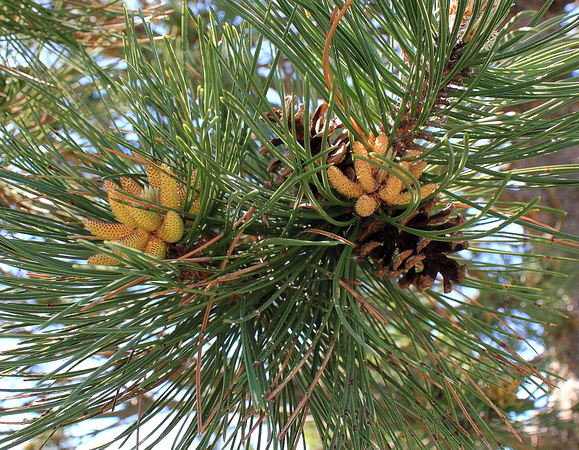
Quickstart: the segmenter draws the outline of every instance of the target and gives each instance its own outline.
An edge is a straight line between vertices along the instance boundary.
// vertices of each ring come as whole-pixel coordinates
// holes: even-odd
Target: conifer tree
[[[2,44],[0,150],[0,323],[3,338],[15,344],[0,360],[0,372],[7,384],[3,414],[11,429],[0,438],[2,450],[62,432],[65,427],[101,417],[119,417],[125,426],[114,441],[152,449],[170,435],[174,448],[296,448],[306,441],[321,448],[525,448],[516,414],[533,409],[533,399],[552,388],[555,377],[529,361],[530,331],[552,326],[558,290],[536,283],[545,274],[563,277],[575,260],[579,238],[534,220],[533,213],[566,214],[543,205],[538,197],[527,202],[505,201],[503,193],[520,189],[577,189],[577,165],[516,166],[530,158],[553,154],[578,144],[579,113],[563,111],[579,97],[577,18],[564,16],[541,20],[549,5],[507,19],[513,0],[314,0],[222,1],[229,20],[211,10],[201,17],[187,4],[171,12],[156,7],[129,13],[118,5],[3,0],[0,19],[7,32]],[[502,297],[510,306],[495,311],[484,299]]]

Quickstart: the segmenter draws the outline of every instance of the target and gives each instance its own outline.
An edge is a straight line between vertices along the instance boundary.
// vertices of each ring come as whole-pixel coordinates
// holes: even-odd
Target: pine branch
[[[504,428],[519,438],[505,412],[519,404],[504,400],[520,383],[529,391],[548,391],[554,379],[516,352],[532,340],[522,326],[550,327],[557,295],[541,286],[540,279],[553,269],[544,262],[575,263],[579,238],[544,225],[529,215],[536,211],[564,215],[533,200],[526,204],[501,201],[502,192],[520,187],[576,187],[577,165],[509,169],[510,164],[538,155],[548,155],[576,144],[577,113],[553,117],[578,95],[575,20],[561,17],[540,23],[538,12],[531,29],[516,29],[518,19],[502,24],[512,2],[378,1],[373,4],[273,0],[267,3],[224,2],[245,21],[233,27],[210,13],[206,24],[184,5],[181,32],[194,40],[155,36],[146,10],[120,27],[120,10],[102,9],[110,40],[124,35],[125,67],[114,72],[102,55],[79,47],[68,31],[87,32],[84,21],[97,13],[35,10],[3,13],[20,15],[10,44],[28,64],[28,69],[9,72],[29,86],[10,105],[2,126],[0,182],[3,198],[0,252],[7,271],[0,276],[0,318],[3,335],[20,343],[0,361],[1,374],[17,383],[18,407],[2,411],[6,416],[26,413],[27,422],[0,441],[4,449],[25,442],[45,432],[113,413],[129,402],[145,398],[133,425],[118,433],[117,442],[133,442],[136,428],[146,448],[154,448],[172,430],[180,430],[173,445],[182,448],[248,447],[267,431],[267,445],[295,446],[301,440],[305,422],[312,417],[324,448],[473,447],[474,439],[494,448]],[[58,45],[66,50],[50,64],[32,56]],[[485,303],[477,292],[509,300],[510,308]],[[147,249],[153,239],[161,239],[165,255]],[[163,416],[161,430],[149,426]],[[39,38],[55,22],[61,26]],[[369,212],[358,205],[374,201]]]

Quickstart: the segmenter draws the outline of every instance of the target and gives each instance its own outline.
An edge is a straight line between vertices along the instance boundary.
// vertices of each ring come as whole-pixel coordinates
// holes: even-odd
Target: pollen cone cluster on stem
[[[468,248],[468,241],[462,240],[460,231],[451,231],[465,222],[463,216],[450,217],[455,207],[451,204],[442,206],[436,192],[439,186],[435,183],[421,183],[421,177],[429,164],[420,157],[426,149],[423,142],[436,142],[435,136],[423,127],[416,127],[422,109],[411,112],[410,105],[402,105],[404,112],[399,126],[389,134],[383,131],[376,136],[370,132],[363,141],[352,141],[347,131],[343,131],[344,124],[336,118],[325,117],[329,106],[323,104],[318,106],[310,116],[309,124],[303,120],[305,105],[288,97],[285,101],[285,111],[274,108],[274,115],[266,114],[267,119],[276,124],[281,120],[287,134],[292,136],[298,144],[315,156],[324,148],[333,147],[332,151],[316,161],[320,164],[332,164],[326,171],[329,184],[342,196],[356,200],[354,211],[348,208],[343,211],[344,217],[354,214],[358,217],[361,226],[355,242],[361,262],[369,256],[376,262],[375,274],[381,277],[385,275],[392,279],[397,279],[401,289],[413,286],[420,291],[430,288],[441,275],[444,292],[450,292],[453,283],[462,283],[468,267],[447,256]],[[274,175],[264,185],[269,188],[283,185],[293,172],[278,156],[272,156],[267,171]],[[404,229],[374,214],[379,211],[393,219],[405,211],[398,206],[410,205],[414,198],[419,204],[403,219],[397,221]],[[446,106],[446,96],[450,88],[445,86],[438,93],[431,112],[435,112]],[[451,71],[461,57],[460,45],[456,47],[444,70]],[[309,188],[319,202],[327,200],[312,181]],[[429,119],[423,124],[427,127],[441,128],[441,119]],[[459,84],[469,73],[467,68],[454,77],[452,83]],[[269,142],[275,147],[282,146],[285,140],[276,137]],[[271,147],[261,146],[260,153],[264,156],[269,153]],[[279,153],[291,161],[289,149]],[[426,231],[433,236],[427,239],[418,235]],[[300,203],[300,207],[321,207],[308,203]],[[421,97],[427,93],[426,88],[417,94]],[[321,185],[324,181],[322,175],[317,173]],[[387,127],[382,124],[378,128],[383,130]]]
[[[175,210],[184,208],[186,201],[187,187],[178,181],[173,171],[165,164],[158,166],[151,163],[146,165],[146,169],[149,185],[143,187],[131,177],[120,177],[120,186],[109,179],[104,182],[110,207],[119,223],[102,222],[83,218],[84,225],[94,236],[138,250],[142,251],[159,259],[165,259],[168,244],[178,242],[184,236],[184,223],[179,213]],[[115,265],[121,262],[115,258],[98,252],[87,259],[88,264],[97,265]],[[189,212],[199,213],[199,194],[196,190],[193,196],[193,201]],[[190,185],[195,186],[195,170]],[[117,254],[122,255],[121,251],[115,250]]]
[[[379,159],[372,157],[363,143],[357,141],[352,144],[353,153],[358,157],[354,162],[355,180],[351,179],[341,170],[335,166],[330,167],[327,171],[330,184],[343,195],[349,198],[356,199],[355,212],[364,218],[370,216],[379,209],[380,205],[391,206],[401,206],[411,203],[411,194],[403,180],[411,183],[411,178],[406,174],[409,173],[418,181],[427,165],[426,161],[416,160],[401,161],[392,167],[394,173],[389,172],[361,158],[365,158],[380,163]],[[384,132],[377,137],[370,133],[366,144],[372,152],[380,156],[386,156],[388,149],[388,137]],[[414,186],[414,196],[419,192],[422,198],[431,194],[438,186],[433,183],[424,185]],[[406,157],[416,157],[420,155],[420,151],[414,150],[407,152]]]

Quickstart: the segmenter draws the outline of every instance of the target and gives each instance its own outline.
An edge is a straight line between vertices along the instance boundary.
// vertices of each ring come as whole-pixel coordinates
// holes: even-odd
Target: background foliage
[[[577,163],[550,163],[577,143],[577,20],[563,14],[544,19],[551,2],[508,19],[512,2],[502,0],[481,12],[481,2],[472,3],[483,18],[469,42],[456,46],[464,36],[448,22],[449,1],[352,2],[328,40],[336,4],[326,1],[220,2],[212,12],[199,5],[171,5],[174,10],[144,6],[139,13],[126,12],[119,4],[5,2],[0,7],[3,28],[0,173],[2,275],[0,313],[3,337],[15,345],[0,361],[4,383],[3,415],[9,428],[0,440],[1,448],[65,437],[62,428],[111,416],[125,425],[116,440],[151,449],[169,434],[175,448],[295,447],[307,438],[311,447],[375,448],[496,447],[500,444],[523,448],[537,442],[540,425],[574,427],[572,405],[562,412],[545,406],[557,373],[574,376],[563,357],[543,351],[543,336],[558,323],[557,342],[572,347],[573,324],[563,315],[573,311],[565,285],[574,273],[577,237],[548,220],[565,213],[526,191],[576,192]],[[438,282],[425,292],[399,289],[395,281],[375,275],[376,262],[357,259],[363,224],[352,212],[353,203],[332,190],[325,173],[336,136],[329,131],[334,116],[355,140],[384,129],[393,146],[421,145],[428,168],[422,179],[439,184],[437,212],[450,202],[467,221],[446,232],[405,227],[403,220],[419,210],[421,201],[376,216],[398,230],[442,242],[469,241],[470,247],[451,256],[469,267],[468,276],[448,294]],[[196,169],[202,214],[183,213],[189,230],[164,261],[89,236],[80,218],[114,221],[101,181],[128,175],[143,182],[145,160],[169,164],[185,184]],[[317,155],[310,134],[299,135],[321,103],[328,105]],[[96,251],[122,251],[122,266],[86,266],[86,258]],[[281,183],[270,159],[276,158],[285,170]],[[331,84],[324,63],[331,62]],[[303,117],[294,116],[303,102]]]

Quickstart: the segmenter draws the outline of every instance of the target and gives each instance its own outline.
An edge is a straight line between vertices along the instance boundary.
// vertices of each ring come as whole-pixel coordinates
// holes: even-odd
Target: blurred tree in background
[[[127,11],[121,3],[2,1],[0,19],[4,33],[0,50],[0,325],[7,348],[0,361],[3,424],[0,448],[71,448],[103,442],[104,431],[119,444],[146,449],[172,442],[175,448],[468,448],[573,448],[579,446],[579,294],[576,281],[579,224],[573,208],[578,196],[579,64],[577,20],[569,1],[452,0],[298,1],[134,2]]]

